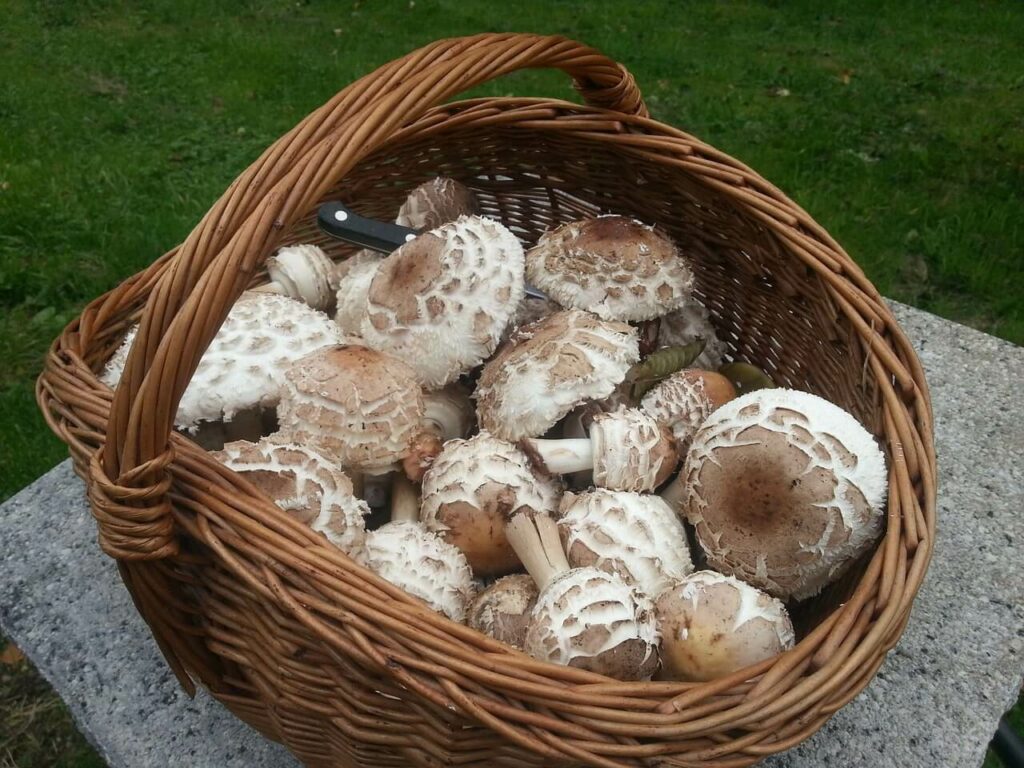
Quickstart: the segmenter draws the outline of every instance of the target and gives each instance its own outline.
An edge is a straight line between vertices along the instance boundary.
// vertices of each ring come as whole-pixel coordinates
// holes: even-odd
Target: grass
[[[265,146],[347,82],[434,38],[486,30],[551,32],[583,39],[625,62],[636,75],[655,117],[684,128],[755,167],[799,202],[840,241],[885,294],[1024,344],[1024,68],[1019,57],[1024,6],[1013,3],[938,4],[921,2],[832,4],[826,12],[812,2],[672,3],[662,0],[521,3],[496,6],[486,0],[415,0],[335,3],[171,1],[139,3],[4,0],[0,38],[0,327],[1,500],[66,456],[64,446],[48,433],[33,403],[32,385],[48,343],[85,303],[179,242],[219,193]],[[526,72],[478,89],[477,93],[567,96],[571,92],[560,73]],[[14,765],[52,764],[27,746]]]

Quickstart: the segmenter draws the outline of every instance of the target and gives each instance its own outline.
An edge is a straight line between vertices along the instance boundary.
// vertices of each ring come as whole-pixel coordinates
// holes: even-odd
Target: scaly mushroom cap
[[[567,493],[563,498],[558,526],[570,564],[574,567],[592,566],[618,575],[645,595],[654,598],[673,582],[691,573],[693,566],[685,529],[673,511],[657,496],[599,489],[579,494]]]
[[[408,242],[384,259],[373,277],[367,297],[367,316],[362,320],[361,335],[368,346],[391,354],[409,363],[424,386],[438,389],[490,356],[524,293],[522,245],[510,231],[493,220],[475,217],[463,217]]]
[[[425,602],[433,609],[460,623],[464,621],[467,607],[475,593],[473,575],[465,558],[459,550],[417,522],[401,521],[389,523],[366,534],[364,565],[386,580]]]
[[[285,380],[285,371],[294,361],[324,346],[335,344],[341,339],[338,329],[327,316],[296,300],[272,293],[247,292],[236,302],[202,358],[181,400],[175,419],[176,426],[194,432],[202,421],[230,421],[237,412],[277,406]],[[102,379],[108,386],[116,387],[138,328],[134,327],[128,332],[120,348],[109,362]]]
[[[481,577],[499,575],[521,568],[520,561],[506,538],[504,526],[507,517],[519,511],[554,513],[558,507],[560,490],[554,481],[533,472],[525,455],[515,446],[484,431],[468,440],[449,440],[424,476],[420,519],[429,528],[443,534],[446,540],[464,552],[474,572]]]
[[[357,468],[372,474],[385,471],[409,455],[422,435],[423,401],[421,391],[410,368],[396,358],[359,346],[349,345],[322,349],[297,361],[288,371],[278,414],[282,432],[288,432],[293,442],[315,445],[346,467]]]
[[[361,334],[363,321],[366,316],[367,296],[372,281],[383,258],[380,254],[366,250],[358,252],[350,258],[336,265],[334,275],[336,289],[336,308],[335,321],[344,333],[351,337],[357,337]]]
[[[675,373],[648,392],[641,401],[641,409],[671,429],[681,458],[685,458],[686,451],[697,430],[714,410],[735,397],[736,393],[731,383],[718,373],[689,369],[685,369]]]
[[[467,624],[478,631],[520,650],[523,649],[526,634],[539,593],[537,586],[528,574],[515,574],[502,577],[489,587],[479,593],[470,605],[467,614]]]
[[[675,441],[666,427],[662,425],[652,416],[637,409],[627,409],[622,411],[600,414],[594,417],[590,431],[594,458],[593,479],[596,486],[623,491],[652,491],[667,480],[674,471],[678,463]]]
[[[514,440],[541,435],[577,405],[587,400],[601,399],[610,395],[639,357],[637,330],[627,324],[602,320],[592,314],[578,310],[564,310],[518,330],[507,346],[485,365],[475,391],[478,419],[482,427],[505,439]]]
[[[787,389],[763,389],[742,396],[714,411],[694,437],[681,476],[687,485],[682,508],[713,568],[742,579],[782,599],[810,597],[834,579],[858,556],[867,550],[881,533],[887,482],[885,459],[874,438],[848,413],[816,395]]]
[[[683,347],[698,339],[704,340],[705,344],[701,353],[693,363],[693,367],[705,369],[717,370],[723,363],[728,353],[728,345],[718,338],[714,327],[711,323],[707,308],[692,296],[681,308],[662,317],[659,324],[658,347]]]
[[[471,190],[460,182],[444,177],[437,177],[420,185],[412,190],[403,204],[396,219],[397,224],[419,230],[432,229],[453,221],[463,215],[474,215],[479,213],[480,208],[479,203]]]
[[[267,259],[266,266],[269,278],[280,286],[286,295],[304,302],[315,309],[327,310],[333,302],[332,277],[334,264],[323,250],[313,244],[302,244],[283,247],[273,256]]]
[[[710,571],[701,571],[693,574],[662,593],[656,601],[655,608],[662,637],[661,659],[667,672],[675,679],[697,681],[713,680],[772,657],[793,647],[795,638],[792,624],[784,606],[780,601],[737,579]]]
[[[353,557],[358,557],[362,553],[365,537],[364,517],[371,512],[365,502],[354,496],[352,482],[339,466],[307,446],[275,442],[271,439],[265,438],[258,443],[239,441],[227,444],[223,450],[212,454],[219,461],[265,492],[278,506],[296,520],[325,535],[330,542]]]
[[[544,234],[526,256],[526,278],[560,305],[588,310],[607,320],[646,320],[661,316],[683,305],[689,297],[694,275],[671,240],[652,227],[622,216],[602,216],[597,218],[568,223]]]
[[[524,652],[543,661],[585,669],[623,681],[649,679],[659,665],[658,645],[659,639],[651,600],[637,592],[618,576],[593,568],[576,568],[556,575],[540,593],[524,643]]]

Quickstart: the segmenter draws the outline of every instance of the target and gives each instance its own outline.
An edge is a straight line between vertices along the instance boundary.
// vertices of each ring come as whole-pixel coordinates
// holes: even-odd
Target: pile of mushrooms
[[[282,512],[310,529],[318,545],[337,548],[384,580],[432,610],[490,636],[483,644],[624,680],[710,680],[785,653],[797,639],[787,610],[837,580],[881,535],[887,485],[886,460],[874,437],[850,414],[816,395],[775,386],[766,373],[732,355],[713,327],[713,309],[694,294],[694,271],[684,249],[659,228],[616,214],[562,223],[529,244],[486,215],[478,193],[453,179],[433,179],[410,191],[395,220],[423,231],[388,255],[363,251],[337,262],[315,244],[289,244],[268,260],[266,282],[241,297],[207,350],[179,406],[176,428],[192,437]],[[130,332],[102,375],[115,387],[134,337]],[[541,299],[524,295],[527,281],[546,293]]]

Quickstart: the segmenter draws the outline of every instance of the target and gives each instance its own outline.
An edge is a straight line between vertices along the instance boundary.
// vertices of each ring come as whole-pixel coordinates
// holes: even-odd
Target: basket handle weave
[[[101,545],[110,556],[127,560],[149,560],[175,555],[178,549],[170,503],[167,467],[173,458],[169,441],[177,406],[202,356],[232,306],[287,229],[357,163],[385,143],[398,130],[458,93],[493,79],[525,68],[557,68],[567,73],[588,104],[622,113],[647,117],[647,110],[634,80],[624,67],[592,48],[562,37],[521,34],[487,34],[439,41],[392,62],[351,85],[284,136],[236,180],[183,243],[149,296],[135,341],[113,400],[105,441],[91,463],[91,498],[99,525]]]

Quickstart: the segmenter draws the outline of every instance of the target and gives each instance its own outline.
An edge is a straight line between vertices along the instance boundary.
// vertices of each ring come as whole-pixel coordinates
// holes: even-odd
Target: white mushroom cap
[[[279,409],[280,428],[296,442],[315,445],[345,466],[359,469],[372,474],[386,471],[415,451],[423,434],[423,403],[421,391],[410,368],[397,358],[363,347],[350,345],[322,349],[297,361],[286,373],[286,383]]]
[[[315,309],[326,310],[333,304],[332,276],[334,269],[334,264],[324,251],[315,245],[309,244],[302,244],[283,247],[274,255],[267,259],[266,266],[269,278],[278,286],[285,295],[304,302]]]
[[[722,365],[728,353],[728,345],[718,337],[714,327],[711,323],[707,308],[693,296],[679,309],[664,316],[660,320],[658,335],[658,347],[683,347],[701,338],[705,343],[703,350],[693,363],[696,368],[716,370]]]
[[[365,502],[353,495],[352,482],[339,466],[310,447],[278,442],[266,438],[257,443],[240,441],[227,444],[222,451],[214,453],[214,457],[262,490],[283,510],[298,521],[323,534],[333,544],[355,558],[362,552],[365,538],[364,518],[370,511]]]
[[[658,667],[658,632],[650,599],[638,593],[617,575],[593,568],[576,568],[556,575],[540,593],[524,643],[524,651],[539,660],[589,670],[621,680],[648,680]]]
[[[467,624],[478,631],[518,649],[523,649],[526,634],[539,593],[534,580],[527,574],[516,574],[502,577],[477,595],[469,607],[467,614]]]
[[[657,496],[598,489],[580,494],[566,494],[563,498],[558,526],[570,564],[575,567],[592,566],[611,573],[615,573],[653,599],[673,582],[691,573],[693,566],[685,529],[675,513]]]
[[[623,379],[630,366],[639,359],[637,330],[623,323],[602,320],[592,314],[578,310],[564,310],[518,330],[507,346],[485,365],[475,393],[478,419],[482,427],[503,438],[513,440],[541,435],[576,406],[585,401],[607,397]]]
[[[651,491],[667,480],[678,464],[675,443],[668,431],[653,417],[636,408],[617,412],[601,414],[594,417],[590,432],[594,455],[593,482],[599,487],[625,491]]]
[[[554,481],[533,472],[526,457],[517,447],[484,431],[468,440],[449,440],[424,476],[420,519],[429,528],[443,534],[446,540],[463,550],[476,575],[491,576],[507,573],[520,567],[520,561],[507,539],[504,528],[507,517],[522,511],[553,513],[558,509],[560,490]]]
[[[652,227],[622,216],[602,216],[597,218],[564,224],[542,235],[535,247],[526,254],[526,278],[560,305],[588,310],[607,320],[646,320],[661,316],[683,305],[689,297],[693,281],[693,273],[670,239]]]
[[[364,564],[383,578],[425,602],[434,610],[444,614],[455,622],[464,621],[467,607],[475,592],[472,573],[465,558],[459,550],[416,522],[400,521],[387,524],[366,535]]]
[[[661,657],[667,673],[676,679],[698,681],[712,680],[773,657],[793,647],[795,638],[792,624],[784,606],[780,601],[734,578],[710,571],[700,571],[679,582],[658,597],[655,608],[662,637]]]
[[[424,393],[424,419],[428,429],[438,434],[443,442],[453,439],[467,436],[475,424],[475,409],[468,390],[456,381],[440,390]]]
[[[735,389],[725,377],[713,372],[685,369],[674,374],[657,385],[642,398],[641,409],[671,429],[681,456],[685,457],[686,451],[697,430],[714,410],[735,397]]]
[[[682,508],[713,568],[738,577],[782,599],[801,599],[814,595],[871,546],[881,533],[887,484],[885,459],[874,438],[848,413],[816,395],[787,389],[762,389],[737,398],[713,412],[694,437],[680,477],[687,487]]]
[[[284,383],[285,371],[291,363],[321,347],[340,341],[340,332],[327,316],[293,299],[270,293],[246,292],[235,304],[200,361],[196,371],[181,400],[175,419],[176,426],[194,432],[203,421],[231,421],[236,413],[259,407],[270,408],[277,406]],[[130,330],[121,347],[108,364],[101,380],[113,388],[119,380],[137,327]]]
[[[335,266],[334,277],[336,289],[336,308],[335,321],[344,333],[351,337],[358,337],[361,333],[363,320],[366,316],[367,295],[372,281],[383,258],[380,254],[367,250],[363,250]]]
[[[450,178],[437,177],[420,185],[412,190],[403,204],[396,219],[397,224],[419,230],[432,229],[455,220],[460,216],[478,214],[481,208],[473,192],[463,184]]]
[[[410,241],[385,258],[373,277],[367,297],[367,316],[362,320],[361,335],[368,346],[391,354],[409,363],[424,386],[437,389],[476,366],[492,354],[519,301],[524,294],[522,245],[510,231],[493,220],[475,217],[463,217]]]

